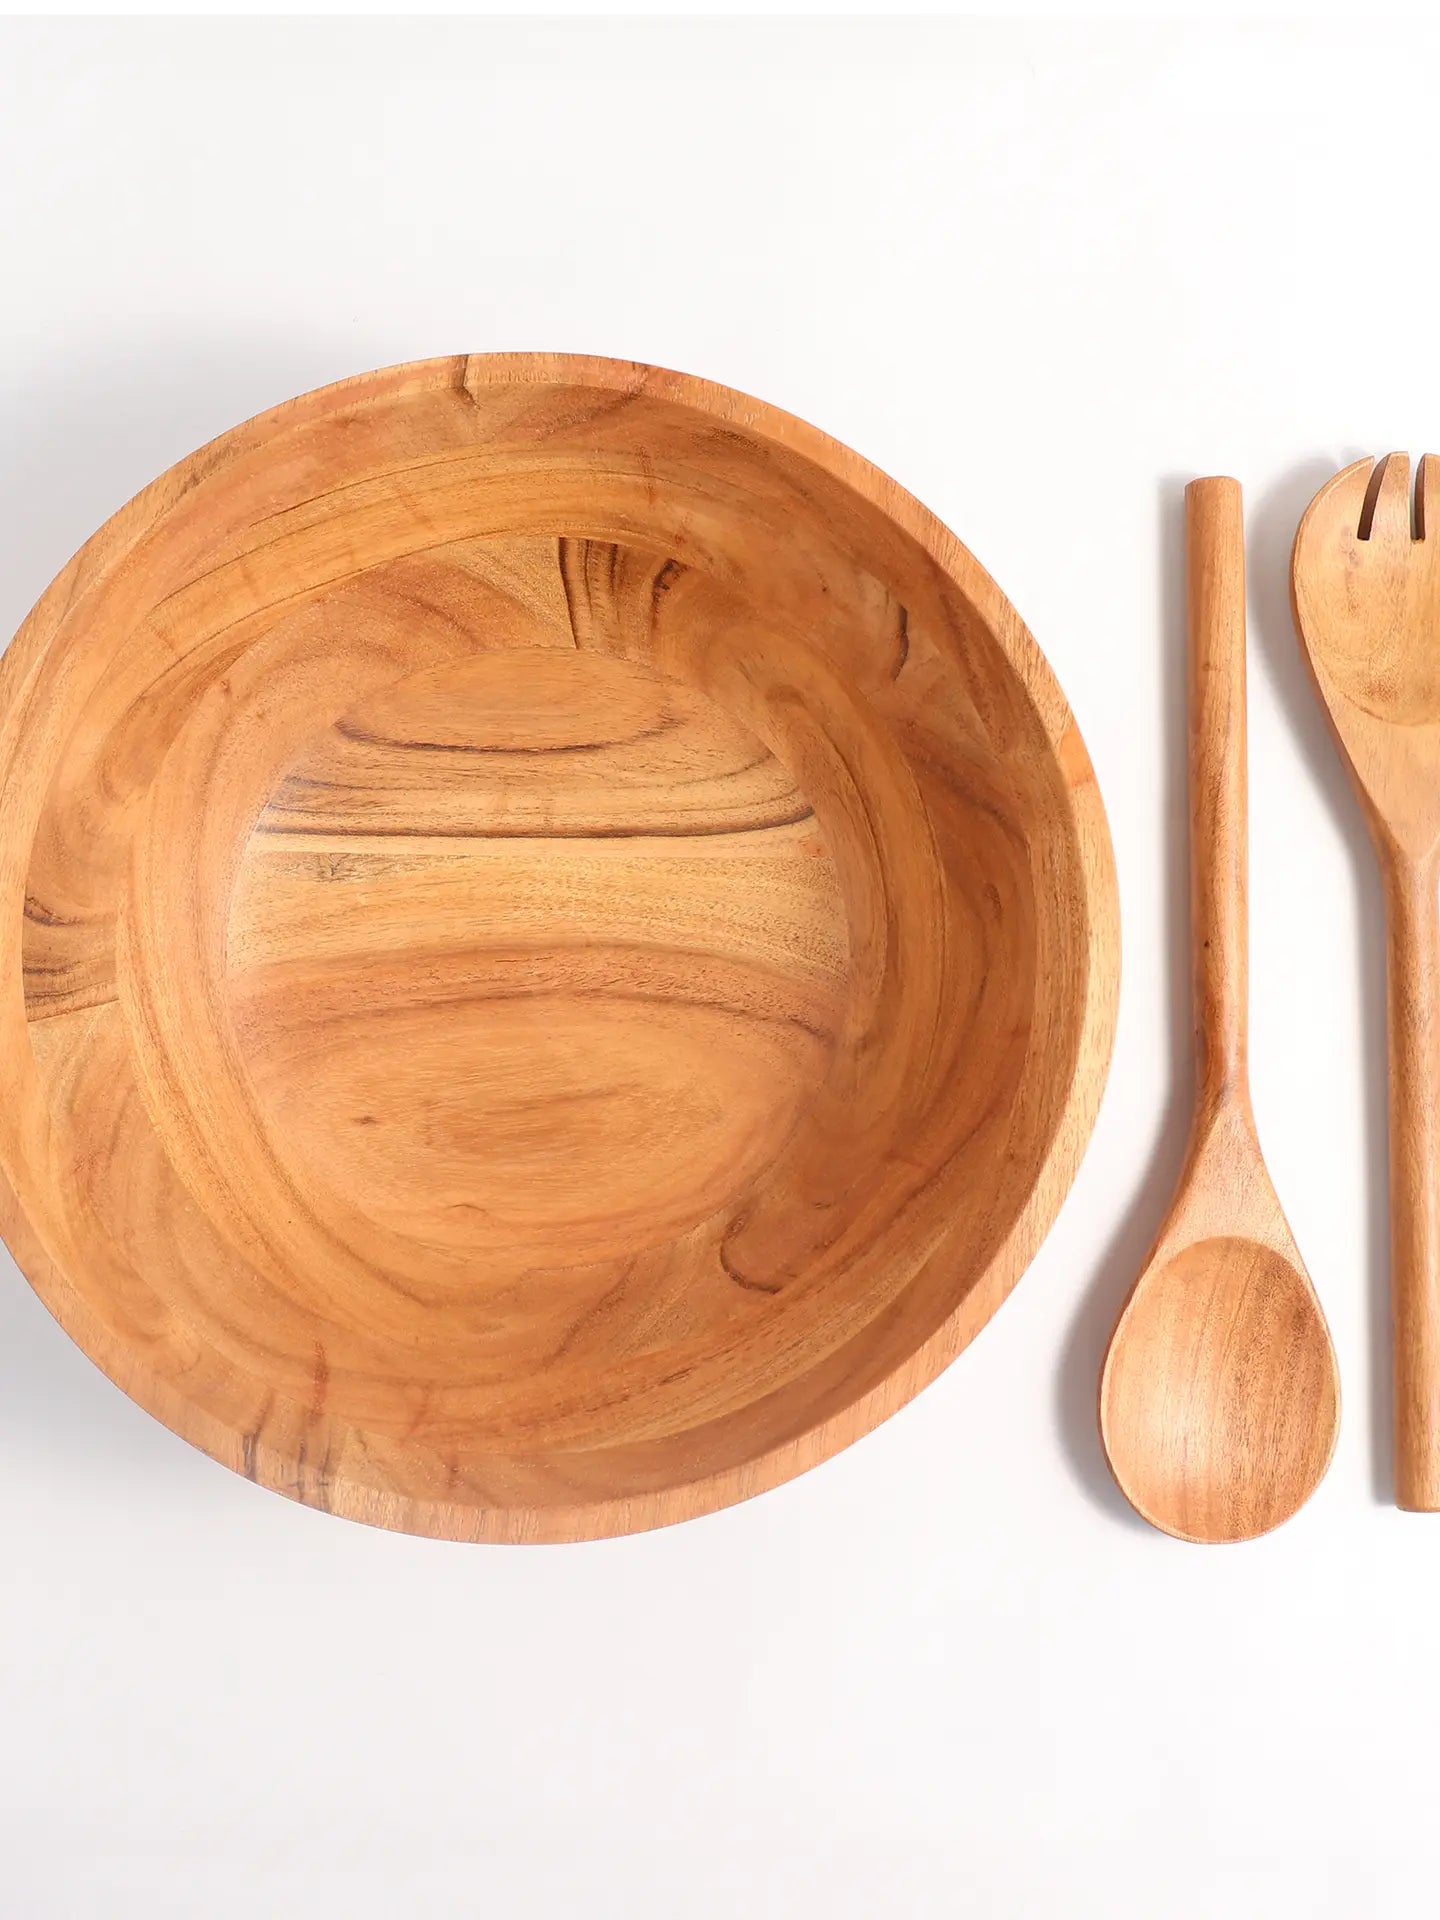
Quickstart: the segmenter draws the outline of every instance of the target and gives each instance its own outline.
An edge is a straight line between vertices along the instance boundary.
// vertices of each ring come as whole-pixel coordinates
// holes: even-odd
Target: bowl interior
[[[42,1292],[98,1360],[174,1426],[268,1485],[388,1524],[485,1537],[569,1537],[677,1517],[777,1480],[880,1418],[981,1325],[1024,1262],[1016,1240],[1064,1131],[1095,1010],[1093,861],[1075,807],[1089,767],[1029,640],[967,555],[917,538],[920,510],[833,444],[714,389],[599,363],[431,363],[327,391],[240,430],[107,529],[84,592],[38,612],[28,725],[9,776],[28,795],[21,950],[31,1144],[11,1140],[6,1161],[53,1280]]]

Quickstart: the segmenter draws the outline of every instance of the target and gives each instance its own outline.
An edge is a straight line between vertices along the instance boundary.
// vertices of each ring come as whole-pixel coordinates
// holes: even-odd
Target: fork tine
[[[1359,537],[1390,542],[1410,539],[1411,532],[1410,461],[1407,453],[1393,453],[1384,457],[1372,478],[1367,500],[1369,511],[1368,526],[1362,516]]]
[[[1440,459],[1428,453],[1422,456],[1417,473],[1416,494],[1415,530],[1418,537],[1440,538]]]

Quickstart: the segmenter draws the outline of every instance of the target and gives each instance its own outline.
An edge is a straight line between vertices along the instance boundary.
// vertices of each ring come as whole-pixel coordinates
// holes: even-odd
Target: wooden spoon
[[[1263,1162],[1251,1106],[1247,1067],[1247,846],[1244,563],[1241,491],[1231,478],[1195,480],[1186,490],[1190,695],[1189,736],[1192,901],[1197,1093],[1189,1152],[1170,1213],[1116,1326],[1101,1378],[1099,1423],[1109,1464],[1129,1502],[1152,1524],[1185,1540],[1220,1543],[1258,1536],[1292,1516],[1323,1477],[1335,1444],[1339,1413],[1338,1371],[1327,1326]]]
[[[1295,619],[1311,668],[1365,812],[1382,870],[1388,931],[1389,1119],[1396,1503],[1403,1509],[1440,1512],[1440,911],[1440,470],[1433,455],[1421,460],[1412,526],[1409,457],[1392,454],[1378,465],[1363,459],[1328,482],[1307,509],[1297,534],[1291,573]]]

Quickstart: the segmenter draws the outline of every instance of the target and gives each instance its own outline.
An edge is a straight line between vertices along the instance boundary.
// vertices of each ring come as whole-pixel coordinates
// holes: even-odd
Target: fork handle
[[[1440,860],[1434,850],[1418,861],[1392,849],[1384,863],[1388,944],[1387,971],[1389,1082],[1389,1130],[1396,1504],[1411,1511],[1440,1511]]]

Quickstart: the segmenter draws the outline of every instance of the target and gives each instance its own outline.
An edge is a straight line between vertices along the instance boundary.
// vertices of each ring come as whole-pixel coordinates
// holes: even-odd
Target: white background
[[[656,1535],[567,1549],[483,1549],[390,1536],[302,1509],[231,1476],[151,1422],[71,1348],[6,1261],[0,1288],[0,1920],[364,1920],[461,1915],[632,1920],[959,1915],[984,1920],[1359,1920],[1433,1912],[1440,1705],[1440,1523],[1387,1506],[1382,952],[1372,860],[1288,625],[1286,558],[1298,513],[1325,475],[1359,453],[1440,445],[1437,42],[1405,29],[429,21],[0,25],[0,631],[9,632],[76,545],[134,490],[206,438],[277,400],[354,370],[445,351],[562,347],[654,361],[726,381],[804,415],[877,460],[956,527],[1032,624],[1076,710],[1107,798],[1121,881],[1126,967],[1114,1070],[1091,1152],[1054,1232],[1011,1302],[950,1373],[889,1425],[816,1472],[747,1506]],[[1219,1552],[1180,1546],[1136,1522],[1108,1483],[1092,1426],[1096,1370],[1112,1319],[1169,1195],[1187,1118],[1179,487],[1206,470],[1238,474],[1250,509],[1254,1094],[1271,1169],[1333,1326],[1347,1402],[1337,1460],[1310,1507],[1269,1540]]]

